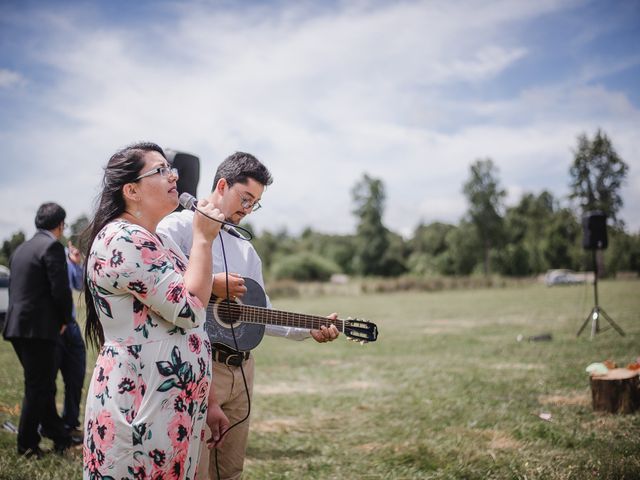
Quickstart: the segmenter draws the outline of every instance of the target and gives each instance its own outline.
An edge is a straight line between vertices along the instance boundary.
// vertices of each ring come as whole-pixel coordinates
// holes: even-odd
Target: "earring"
[[[140,210],[136,210],[134,213],[134,216],[139,219],[140,218],[142,217],[142,212]]]

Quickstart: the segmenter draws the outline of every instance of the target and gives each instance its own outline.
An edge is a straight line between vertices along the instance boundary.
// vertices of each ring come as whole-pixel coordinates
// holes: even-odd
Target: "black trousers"
[[[19,425],[17,442],[19,451],[36,448],[39,444],[41,438],[38,432],[38,426],[42,425],[43,430],[54,442],[58,446],[62,447],[69,444],[69,433],[65,430],[63,421],[58,415],[55,402],[57,365],[56,358],[56,342],[39,339],[13,338],[11,342],[16,352],[24,371],[24,395]]]
[[[58,365],[64,381],[64,406],[62,418],[67,429],[73,429],[81,426],[81,422],[79,416],[82,391],[86,368],[86,350],[80,329],[77,323],[74,321],[68,324],[58,343],[57,354]]]

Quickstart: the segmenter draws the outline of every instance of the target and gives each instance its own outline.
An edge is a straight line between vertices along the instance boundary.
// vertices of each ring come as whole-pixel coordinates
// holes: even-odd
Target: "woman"
[[[152,143],[140,143],[123,149],[112,156],[105,169],[103,185],[94,219],[89,228],[89,248],[85,270],[85,297],[87,308],[86,338],[100,349],[87,398],[85,413],[84,479],[146,478],[181,479],[194,478],[204,431],[208,400],[216,418],[220,418],[216,400],[209,396],[211,347],[203,327],[205,312],[212,286],[211,245],[221,225],[198,214],[194,215],[192,248],[189,262],[168,237],[156,234],[157,223],[178,206],[177,171],[169,166],[161,148]],[[205,200],[201,200],[199,208],[214,218],[223,220],[223,215]]]

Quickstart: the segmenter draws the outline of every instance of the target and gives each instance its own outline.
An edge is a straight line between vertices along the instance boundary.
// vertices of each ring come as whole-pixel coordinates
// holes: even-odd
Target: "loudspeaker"
[[[177,183],[178,194],[187,192],[197,198],[197,190],[199,179],[200,162],[198,157],[191,154],[170,149],[165,149],[165,154],[169,163],[178,170],[179,177]],[[179,205],[178,210],[183,210]]]
[[[591,250],[600,249],[606,249],[608,245],[607,229],[606,222],[606,215],[600,211],[593,211],[591,212],[586,212],[582,219],[583,233],[583,248]]]

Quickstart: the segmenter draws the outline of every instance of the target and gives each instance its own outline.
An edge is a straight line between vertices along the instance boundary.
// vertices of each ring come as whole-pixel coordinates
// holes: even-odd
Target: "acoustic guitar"
[[[281,311],[266,308],[266,294],[260,285],[251,278],[244,278],[247,291],[243,296],[242,300],[229,301],[212,295],[206,310],[206,329],[212,344],[222,344],[232,349],[242,351],[248,351],[256,347],[263,338],[266,325],[275,325],[308,329],[318,329],[322,326],[328,327],[332,324],[349,339],[362,343],[376,341],[378,334],[377,326],[373,323],[358,319],[332,320],[325,317]]]

